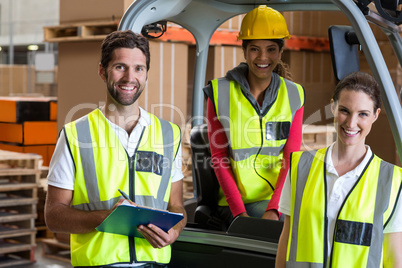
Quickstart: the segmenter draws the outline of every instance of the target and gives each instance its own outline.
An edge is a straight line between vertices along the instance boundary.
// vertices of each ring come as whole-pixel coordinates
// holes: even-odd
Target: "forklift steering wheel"
[[[374,0],[374,3],[377,10],[381,16],[382,17],[387,20],[391,21],[398,25],[402,24],[402,15],[401,11],[396,9],[397,8],[399,4],[399,0],[390,0]],[[395,12],[395,16],[391,15],[387,10],[394,12]],[[393,9],[388,9],[387,6],[391,6],[389,5],[394,5]],[[384,3],[385,7],[382,7]]]

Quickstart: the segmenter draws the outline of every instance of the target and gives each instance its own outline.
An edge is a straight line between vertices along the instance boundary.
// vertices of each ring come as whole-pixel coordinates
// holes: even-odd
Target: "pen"
[[[126,200],[131,201],[127,194],[121,190],[119,188],[118,190],[120,193]]]

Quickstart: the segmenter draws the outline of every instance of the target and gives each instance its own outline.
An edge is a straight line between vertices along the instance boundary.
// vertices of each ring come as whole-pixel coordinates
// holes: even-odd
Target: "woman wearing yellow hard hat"
[[[290,81],[290,73],[281,59],[285,39],[290,38],[285,19],[279,12],[266,6],[259,6],[248,13],[243,19],[238,39],[243,41],[242,45],[246,62],[227,72],[225,77],[210,81],[203,90],[208,98],[207,103],[208,132],[214,170],[220,184],[218,208],[218,214],[228,225],[235,216],[251,216],[279,220],[278,205],[283,184],[288,168],[287,161],[291,152],[300,150],[301,134],[305,94],[302,86]]]

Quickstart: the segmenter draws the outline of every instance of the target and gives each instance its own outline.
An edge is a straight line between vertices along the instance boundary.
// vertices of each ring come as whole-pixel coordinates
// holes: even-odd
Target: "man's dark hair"
[[[148,40],[144,37],[129,30],[123,31],[116,31],[111,33],[106,37],[102,43],[101,48],[101,63],[102,67],[106,70],[108,65],[112,58],[114,50],[120,48],[132,48],[130,49],[136,48],[140,49],[144,54],[146,58],[146,62],[147,70],[149,70],[150,66],[150,59],[149,44]]]

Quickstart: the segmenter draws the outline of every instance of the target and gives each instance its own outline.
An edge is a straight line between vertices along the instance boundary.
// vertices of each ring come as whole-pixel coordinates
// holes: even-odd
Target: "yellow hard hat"
[[[243,18],[240,31],[237,40],[263,39],[289,39],[290,35],[288,31],[286,22],[284,18],[281,13],[271,8],[264,5],[260,5],[260,6],[247,13],[245,17]]]

